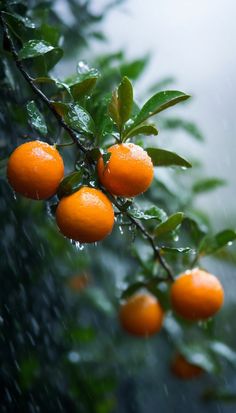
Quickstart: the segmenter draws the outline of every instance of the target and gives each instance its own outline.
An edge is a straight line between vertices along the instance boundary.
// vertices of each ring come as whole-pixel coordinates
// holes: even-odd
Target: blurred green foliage
[[[8,42],[1,31],[0,89],[1,161],[0,242],[2,253],[0,268],[2,277],[0,297],[1,303],[0,344],[1,348],[0,403],[3,412],[63,412],[107,413],[114,411],[139,411],[129,380],[133,373],[137,374],[147,361],[146,343],[133,340],[121,331],[117,319],[117,311],[121,299],[143,288],[147,288],[156,295],[167,312],[164,328],[159,337],[151,340],[150,351],[154,360],[157,346],[168,349],[168,354],[179,350],[189,361],[199,365],[210,374],[219,374],[228,362],[233,369],[236,365],[236,354],[230,347],[231,343],[221,342],[218,337],[219,331],[215,319],[195,325],[185,322],[171,313],[168,296],[169,284],[155,282],[156,277],[165,277],[164,269],[153,259],[153,253],[125,215],[117,214],[117,226],[112,236],[97,246],[85,247],[71,244],[58,233],[53,216],[57,201],[56,197],[45,203],[29,201],[13,194],[5,179],[5,169],[7,158],[13,149],[27,139],[45,139],[52,143],[69,144],[70,140],[47,108],[24,81],[12,60]],[[0,1],[2,14],[27,70],[69,126],[78,132],[78,138],[90,151],[90,156],[97,160],[102,146],[105,161],[107,154],[105,149],[119,137],[123,140],[136,138],[135,142],[146,148],[157,166],[173,166],[172,170],[158,169],[157,176],[146,195],[132,202],[123,199],[123,209],[141,221],[156,236],[163,255],[172,266],[176,275],[210,253],[217,259],[234,260],[235,255],[222,249],[236,238],[235,232],[231,229],[214,234],[209,217],[195,206],[198,195],[217,188],[225,183],[219,178],[202,176],[200,163],[195,167],[189,180],[186,169],[195,162],[156,146],[157,126],[145,121],[168,107],[188,97],[181,92],[159,91],[173,79],[162,79],[152,88],[155,93],[142,108],[136,100],[130,80],[136,82],[148,64],[148,56],[128,62],[123,51],[98,57],[91,55],[91,66],[79,59],[75,73],[64,79],[59,79],[53,68],[63,55],[65,59],[73,58],[85,45],[88,49],[90,39],[105,40],[98,24],[111,7],[121,2],[108,2],[99,15],[91,13],[91,1],[65,1],[67,20],[53,2]],[[62,150],[69,174],[61,183],[59,196],[74,192],[81,183],[81,166],[85,159],[69,145]],[[182,131],[202,143],[202,133],[193,122],[159,115],[158,130]],[[234,400],[236,396],[229,391],[210,389],[203,393],[206,399]],[[88,286],[78,280],[88,273]],[[85,167],[83,179],[88,179],[88,172]],[[130,403],[129,397],[133,397],[133,408]],[[89,179],[97,180],[95,173]],[[120,398],[119,390],[124,388]],[[214,376],[211,384],[214,389]]]

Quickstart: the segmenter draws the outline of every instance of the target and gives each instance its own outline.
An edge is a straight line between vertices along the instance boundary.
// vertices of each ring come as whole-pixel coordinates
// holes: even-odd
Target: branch
[[[28,74],[23,65],[22,60],[20,60],[12,38],[11,38],[7,24],[1,12],[0,13],[0,19],[3,30],[4,37],[7,41],[12,55],[16,65],[19,70],[26,81],[34,92],[46,105],[52,113],[57,120],[59,124],[71,137],[73,141],[78,147],[86,156],[91,165],[95,165],[95,161],[91,158],[87,149],[87,148],[82,145],[77,138],[77,135],[72,128],[67,125],[61,116],[55,109],[51,103],[50,99],[41,91],[35,83],[35,80]],[[130,220],[143,235],[147,240],[152,248],[154,253],[154,257],[156,257],[163,268],[166,271],[169,282],[174,280],[174,276],[170,267],[161,254],[160,249],[155,243],[153,237],[140,222],[133,217],[129,212],[123,211],[121,206],[115,197],[106,191],[113,204],[118,208],[120,212],[125,213]],[[159,278],[156,280],[159,281]]]

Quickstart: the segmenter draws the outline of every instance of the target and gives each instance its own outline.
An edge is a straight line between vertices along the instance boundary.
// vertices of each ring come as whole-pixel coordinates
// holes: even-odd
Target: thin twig
[[[26,81],[34,92],[46,105],[52,113],[57,120],[60,126],[69,134],[73,141],[82,152],[86,155],[87,159],[91,165],[95,166],[95,161],[91,157],[87,148],[78,140],[76,132],[72,128],[66,124],[64,120],[54,107],[52,103],[44,93],[36,86],[35,81],[26,71],[23,65],[22,61],[19,57],[13,41],[10,35],[8,27],[6,22],[1,12],[0,13],[0,17],[4,35],[7,41],[11,51],[14,60],[17,67]],[[119,210],[121,212],[126,214],[132,224],[134,224],[147,240],[152,248],[155,258],[157,258],[160,264],[166,272],[169,281],[174,281],[174,276],[172,270],[161,254],[160,248],[156,245],[153,236],[148,232],[144,226],[127,211],[123,211],[122,207],[119,203],[115,197],[106,191],[107,194],[112,202]],[[159,278],[156,279],[159,281]]]

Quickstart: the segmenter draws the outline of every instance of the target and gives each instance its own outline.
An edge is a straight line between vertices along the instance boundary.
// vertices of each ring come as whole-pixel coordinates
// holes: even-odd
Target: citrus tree
[[[53,411],[113,412],[117,404],[116,391],[123,379],[119,370],[125,364],[130,345],[137,361],[146,363],[139,341],[152,336],[168,344],[173,374],[185,379],[220,371],[222,358],[235,366],[236,355],[228,345],[217,338],[214,316],[223,306],[224,292],[220,280],[203,266],[202,259],[207,256],[225,257],[221,251],[236,239],[235,230],[225,229],[213,234],[207,216],[194,206],[197,194],[219,187],[224,182],[217,178],[188,179],[189,170],[198,163],[159,146],[156,136],[164,130],[184,129],[192,137],[201,141],[201,133],[193,123],[161,115],[169,108],[190,99],[190,95],[176,90],[162,90],[168,80],[155,85],[155,91],[144,103],[136,102],[133,85],[145,68],[146,58],[127,62],[123,52],[91,58],[91,65],[79,60],[75,72],[64,78],[58,75],[64,51],[67,59],[82,45],[89,35],[102,39],[101,32],[87,30],[91,23],[96,23],[102,18],[91,14],[88,3],[67,2],[81,25],[79,34],[75,23],[66,26],[51,3],[37,2],[29,7],[22,1],[2,1],[1,6],[1,129],[2,139],[1,164],[2,226],[5,235],[0,238],[5,256],[1,268],[4,275],[1,294],[1,344],[2,348],[1,401],[4,411]],[[206,397],[228,397],[226,392],[208,391]],[[129,342],[129,335],[136,337],[134,342]],[[165,174],[160,170],[172,167]],[[113,349],[118,346],[120,350],[118,355]],[[119,365],[118,371],[114,373],[114,365]]]

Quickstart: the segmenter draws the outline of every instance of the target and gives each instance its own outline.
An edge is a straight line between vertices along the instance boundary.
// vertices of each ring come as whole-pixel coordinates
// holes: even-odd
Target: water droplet
[[[88,72],[89,71],[89,67],[85,61],[79,61],[77,65],[77,70],[78,74],[84,74]]]
[[[15,191],[14,190],[12,191],[14,200],[17,200],[17,196]]]
[[[119,230],[122,236],[124,233],[122,226],[119,226]]]
[[[70,239],[70,243],[77,249],[75,250],[80,250],[81,252],[84,248],[84,244],[83,244],[78,241],[76,241],[72,239]]]
[[[177,235],[175,236],[174,237],[174,242],[177,242],[179,240],[179,236]]]
[[[226,244],[229,246],[230,246],[234,243],[231,241],[230,241]]]
[[[69,361],[73,363],[77,363],[80,359],[80,355],[76,352],[74,351],[72,351],[68,353],[68,357]]]

